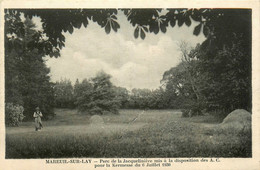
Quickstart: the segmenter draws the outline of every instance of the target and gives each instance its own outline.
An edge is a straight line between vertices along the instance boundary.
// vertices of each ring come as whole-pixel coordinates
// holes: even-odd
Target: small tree
[[[81,85],[78,85],[77,89],[75,88],[77,91],[76,94],[78,94],[77,99],[77,103],[79,111],[86,111],[91,114],[102,114],[111,113],[118,114],[118,110],[120,106],[120,102],[116,99],[116,94],[114,89],[110,80],[111,76],[102,71],[97,74],[97,76],[93,78],[89,81],[85,80],[85,82],[83,81]]]

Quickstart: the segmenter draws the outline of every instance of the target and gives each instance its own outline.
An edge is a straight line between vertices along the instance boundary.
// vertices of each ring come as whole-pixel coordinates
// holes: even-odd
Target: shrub
[[[12,104],[14,103],[6,103],[5,108],[5,124],[8,126],[19,126],[19,124],[23,119],[25,116],[23,114],[24,109],[23,106],[17,105]]]

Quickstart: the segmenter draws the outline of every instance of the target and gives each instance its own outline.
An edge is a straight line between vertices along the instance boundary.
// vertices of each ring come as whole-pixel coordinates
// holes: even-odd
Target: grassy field
[[[203,116],[191,118],[182,118],[179,110],[121,110],[119,115],[105,115],[94,120],[88,115],[79,115],[76,110],[60,109],[55,110],[56,116],[53,120],[43,122],[44,126],[43,130],[39,132],[34,131],[34,122],[23,122],[20,127],[6,127],[6,158],[54,158],[77,157],[91,157],[95,158],[104,157],[174,157],[251,157],[251,131],[237,131],[233,129],[221,129],[219,125],[221,121],[211,116]]]

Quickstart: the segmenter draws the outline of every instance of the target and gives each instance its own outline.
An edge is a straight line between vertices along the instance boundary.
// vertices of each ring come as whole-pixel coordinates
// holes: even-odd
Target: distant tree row
[[[61,79],[60,81],[56,81],[55,85],[54,86],[54,103],[55,107],[60,108],[73,108],[75,107],[75,103],[74,88],[72,85],[71,81],[67,79]]]
[[[183,97],[179,95],[168,89],[159,88],[155,90],[145,89],[137,89],[135,88],[130,91],[123,87],[118,87],[113,85],[110,80],[111,76],[103,72],[99,72],[96,77],[82,80],[81,82],[77,79],[73,87],[71,81],[67,79],[62,79],[56,82],[54,86],[54,99],[55,107],[60,108],[78,108],[79,111],[84,112],[86,111],[92,114],[102,114],[108,112],[114,113],[118,113],[118,108],[125,109],[168,109],[170,108],[175,109],[179,109],[184,107],[187,102]]]
[[[123,106],[122,104],[122,108],[137,109],[178,109],[182,108],[183,104],[180,97],[162,88],[154,89],[156,90],[144,89],[138,89],[134,88],[129,92],[127,100],[126,99]]]

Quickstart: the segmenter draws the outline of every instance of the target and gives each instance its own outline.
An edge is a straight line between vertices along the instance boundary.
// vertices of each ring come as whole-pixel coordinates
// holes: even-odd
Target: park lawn
[[[191,118],[182,118],[179,110],[120,110],[120,115],[102,115],[103,123],[91,123],[91,115],[79,115],[76,110],[62,109],[55,110],[56,116],[53,120],[43,122],[45,128],[40,132],[35,132],[33,122],[23,122],[20,127],[6,127],[6,158],[55,158],[78,157],[90,157],[94,158],[107,157],[153,157],[151,158],[160,157],[251,157],[251,133],[245,132],[239,132],[230,130],[226,131],[220,130],[218,124],[220,121],[211,116],[202,116]]]

